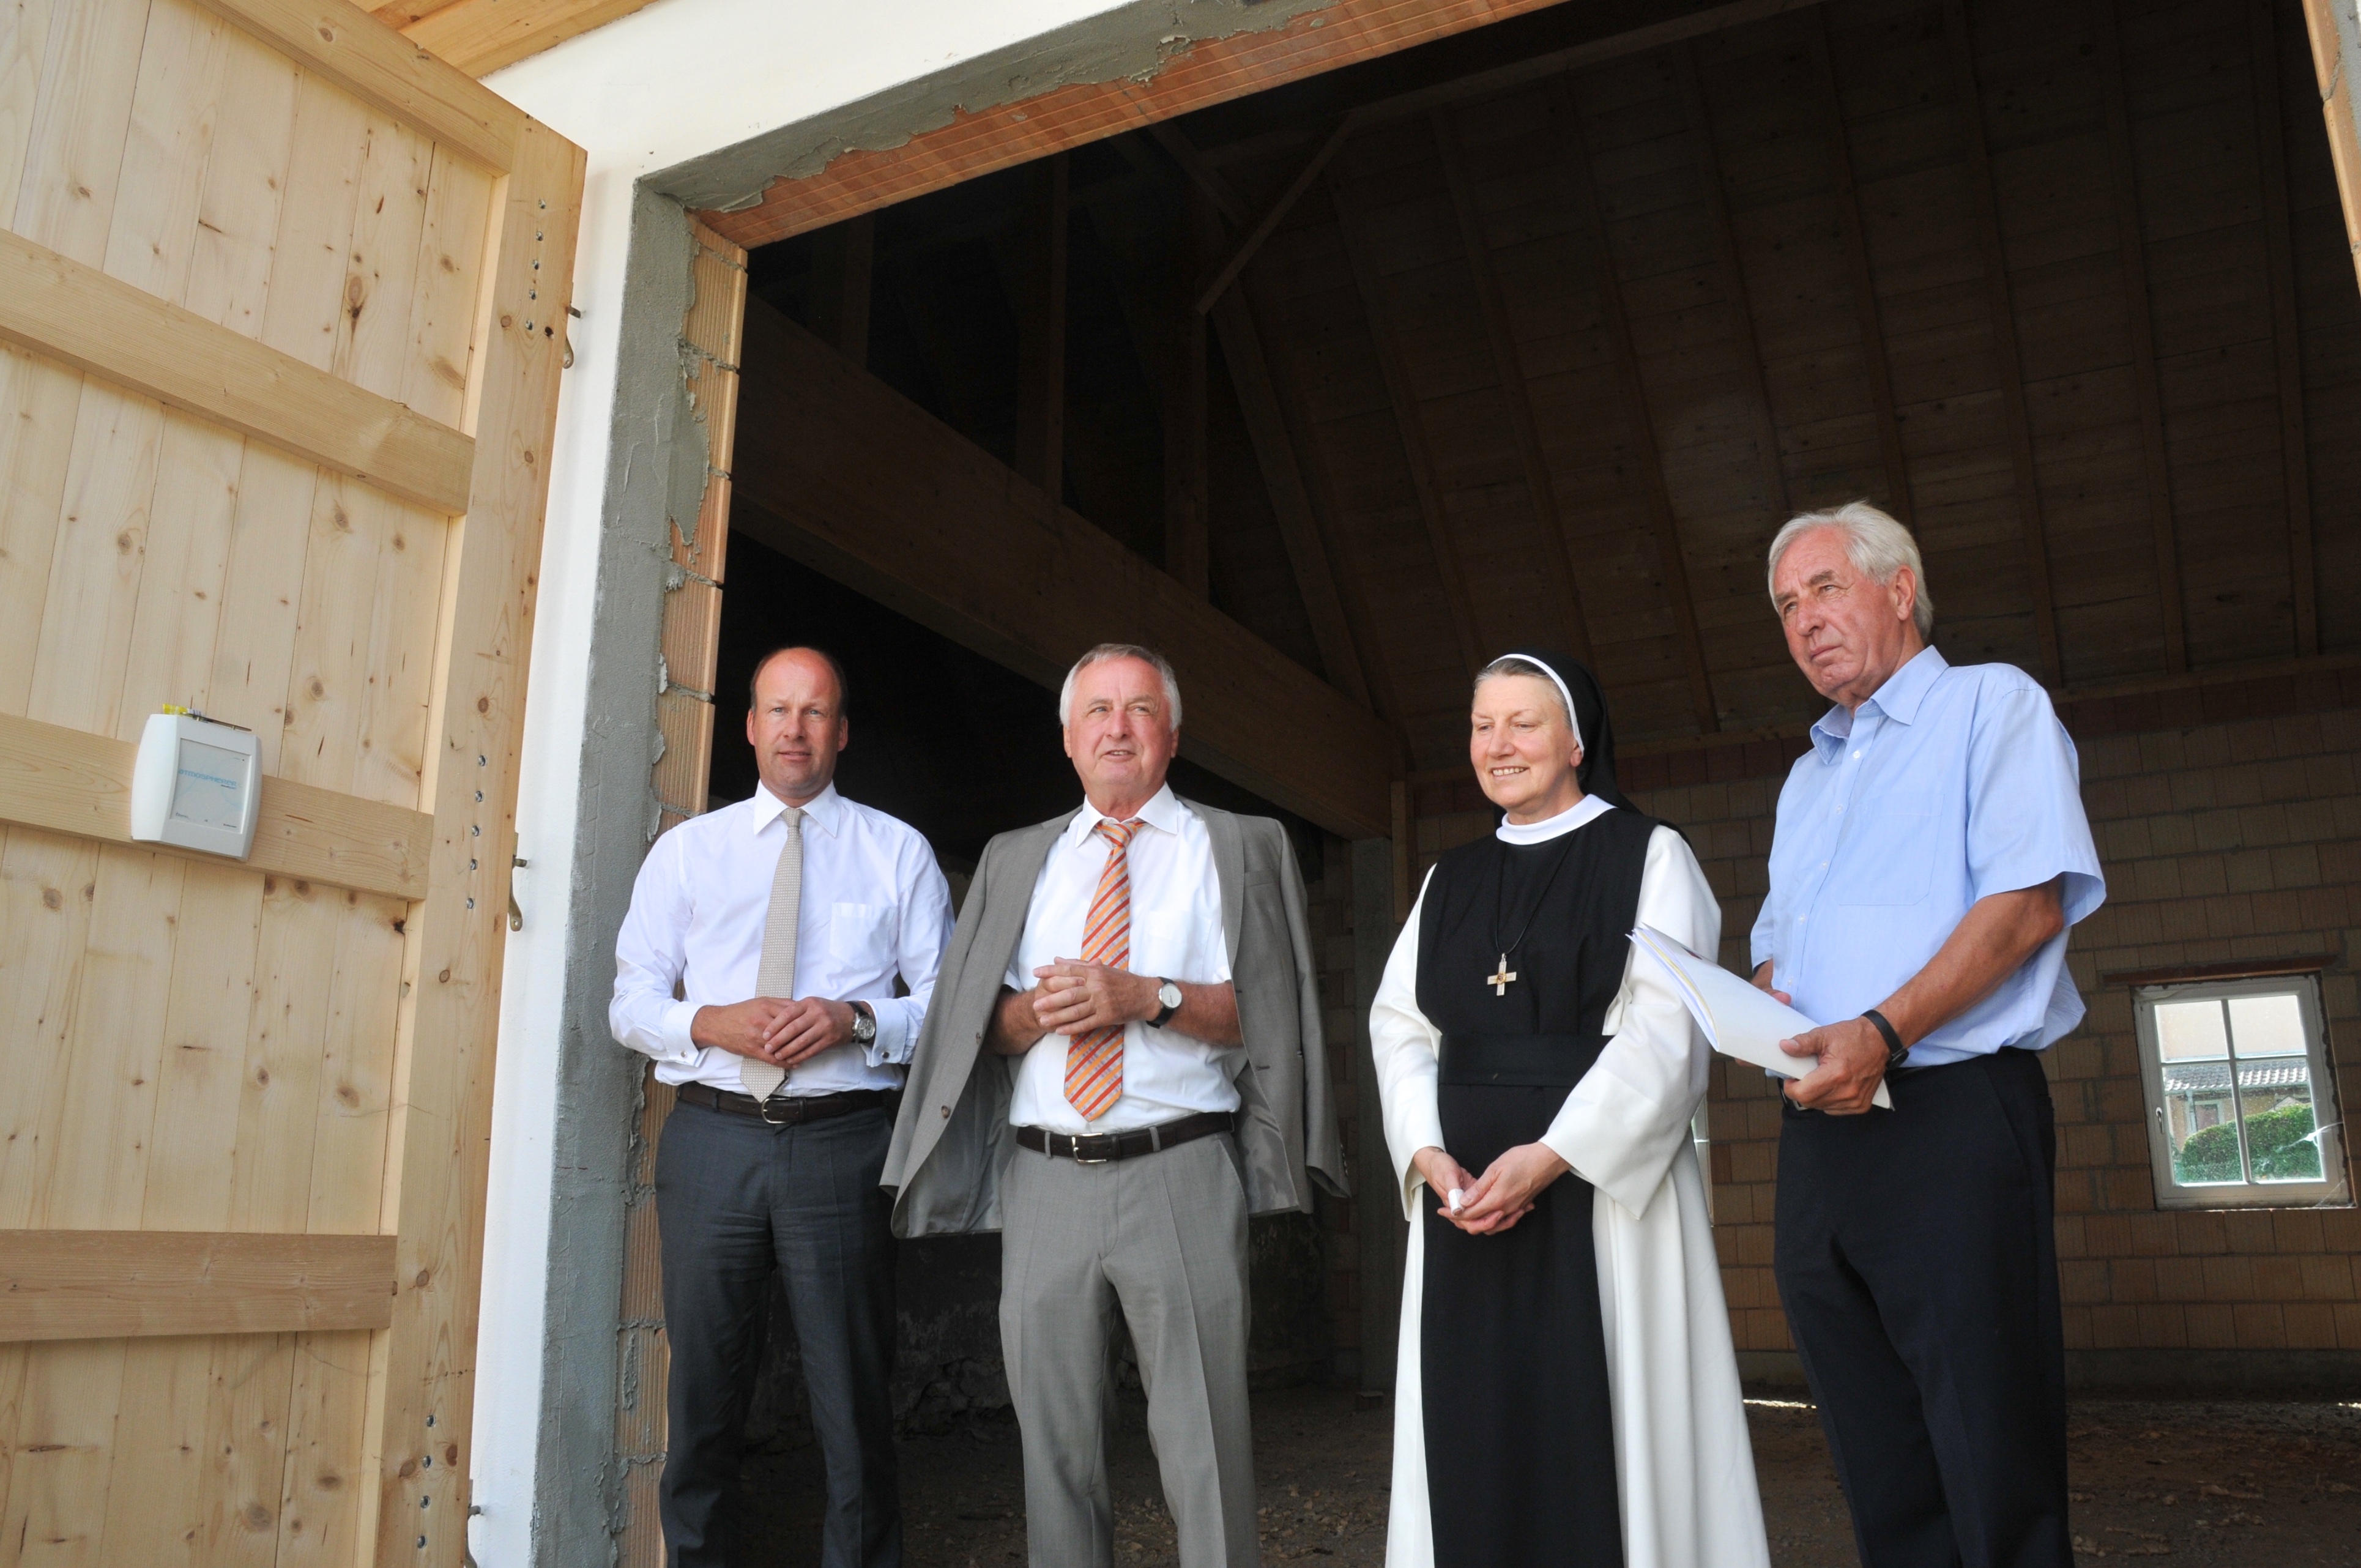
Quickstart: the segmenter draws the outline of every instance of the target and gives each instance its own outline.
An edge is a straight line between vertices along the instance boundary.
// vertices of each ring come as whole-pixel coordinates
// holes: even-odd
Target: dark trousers
[[[2063,1351],[2054,1236],[2055,1123],[2043,1069],[2034,1053],[2012,1051],[1894,1076],[1893,1111],[1841,1118],[1785,1107],[1778,1168],[1775,1269],[1782,1299],[1853,1518],[1863,1568],[2069,1568]]]
[[[668,1449],[660,1489],[662,1526],[673,1568],[706,1568],[724,1562],[713,1528],[719,1504],[736,1479],[747,1407],[756,1373],[752,1335],[774,1267],[783,1277],[826,1472],[827,1503],[820,1559],[827,1568],[899,1568],[902,1542],[888,1381],[895,1339],[894,1247],[887,1199],[878,1184],[892,1127],[889,1113],[877,1107],[797,1126],[773,1127],[749,1116],[678,1103],[664,1124],[654,1172],[669,1354]]]

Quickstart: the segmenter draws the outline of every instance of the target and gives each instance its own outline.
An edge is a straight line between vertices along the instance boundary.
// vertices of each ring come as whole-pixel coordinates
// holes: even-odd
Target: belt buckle
[[[791,1119],[783,1114],[789,1109],[786,1100],[774,1094],[759,1102],[756,1108],[758,1118],[767,1126],[781,1127],[791,1124],[800,1118]],[[778,1103],[783,1116],[775,1121],[771,1114],[771,1108],[774,1101]]]
[[[1111,1162],[1115,1157],[1112,1153],[1086,1158],[1082,1150],[1086,1138],[1104,1138],[1111,1149],[1113,1146],[1113,1135],[1084,1135],[1071,1136],[1070,1140],[1071,1157],[1078,1166],[1094,1165]]]

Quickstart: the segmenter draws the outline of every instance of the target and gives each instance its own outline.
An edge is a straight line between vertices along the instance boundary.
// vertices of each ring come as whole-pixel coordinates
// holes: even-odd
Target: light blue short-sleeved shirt
[[[2069,928],[2103,904],[2105,885],[2080,795],[2077,754],[2045,691],[2026,674],[2005,663],[1952,667],[1932,647],[1913,657],[1853,713],[1837,707],[1812,727],[1813,749],[1796,761],[1779,797],[1767,895],[1751,937],[1753,963],[1773,962],[1773,981],[1804,1014],[1825,1024],[1856,1016],[1883,1001],[1927,965],[1978,899],[2064,879],[2060,899]],[[1913,1046],[1910,1067],[1938,1066],[2011,1047],[2042,1049],[2074,1028],[2085,1009],[2064,962],[2068,934],[2061,931],[1987,997]]]

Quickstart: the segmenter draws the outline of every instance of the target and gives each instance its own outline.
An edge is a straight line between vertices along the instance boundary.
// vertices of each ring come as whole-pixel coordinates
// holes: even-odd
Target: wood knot
[[[42,893],[41,901],[45,908],[54,911],[62,908],[63,898],[60,891],[55,888],[45,888]]]

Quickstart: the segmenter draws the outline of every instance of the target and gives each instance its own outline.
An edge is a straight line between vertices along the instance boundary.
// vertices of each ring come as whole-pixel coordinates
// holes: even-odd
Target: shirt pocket
[[[1880,803],[1872,809],[1852,808],[1855,814],[1839,845],[1838,862],[1827,885],[1827,894],[1837,905],[1893,906],[1918,904],[1928,895],[1934,853],[1933,814],[1926,808]]]
[[[837,902],[831,905],[827,946],[830,958],[839,964],[854,969],[880,968],[890,963],[894,956],[894,911],[892,906]]]

